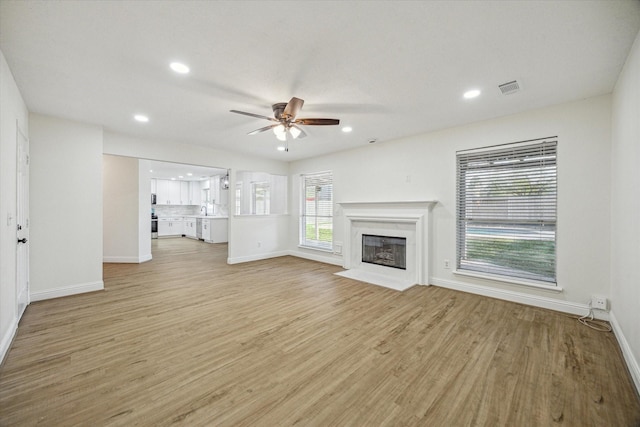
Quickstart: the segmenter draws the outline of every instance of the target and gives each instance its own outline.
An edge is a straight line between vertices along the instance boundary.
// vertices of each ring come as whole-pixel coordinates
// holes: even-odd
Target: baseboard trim
[[[30,292],[30,302],[45,300],[62,297],[78,294],[102,290],[104,289],[104,282],[101,281],[87,283],[60,287],[49,290]]]
[[[615,336],[619,344],[629,371],[637,391],[640,395],[640,365],[635,357],[629,344],[613,312],[610,312],[610,322]]]
[[[18,319],[13,319],[8,329],[2,338],[0,342],[0,366],[1,366],[10,348],[18,328]]]
[[[227,264],[235,264],[248,262],[261,260],[289,255],[289,251],[279,251],[275,252],[272,252],[260,254],[239,257],[227,258]]]
[[[341,259],[331,258],[326,256],[320,255],[304,252],[294,250],[290,250],[289,254],[296,257],[310,260],[333,265],[342,266],[344,261]]]
[[[103,257],[103,263],[141,263],[146,262],[152,259],[152,255],[148,254],[140,257],[128,256],[107,256]]]
[[[552,310],[577,315],[585,315],[589,313],[589,308],[588,304],[565,301],[547,297],[509,290],[494,288],[487,286],[466,283],[438,278],[431,278],[430,283],[437,286],[470,293],[489,297],[523,304]],[[609,313],[599,310],[594,310],[594,317],[603,320],[609,320]]]

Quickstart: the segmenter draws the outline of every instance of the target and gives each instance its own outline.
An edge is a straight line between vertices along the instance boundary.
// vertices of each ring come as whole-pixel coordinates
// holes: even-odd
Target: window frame
[[[333,192],[333,171],[319,172],[300,174],[300,182],[301,186],[300,197],[299,246],[299,247],[328,252],[333,252],[333,227],[334,223],[333,218],[334,203]],[[315,197],[315,215],[310,215],[307,211],[307,193],[308,183],[312,180],[320,181],[327,180],[330,186],[329,195],[330,206],[325,215],[318,215],[318,207],[319,199]],[[307,239],[307,227],[309,218],[315,218],[315,226],[316,234],[319,238],[320,222],[322,222],[325,229],[328,224],[331,231],[331,240],[311,239]],[[316,191],[316,196],[321,192]]]
[[[467,150],[456,151],[456,269],[453,273],[557,290],[561,290],[557,282],[557,218],[558,140],[556,136]],[[478,197],[481,192],[470,187],[474,179],[484,191],[493,188],[493,196]],[[502,194],[496,194],[495,188],[501,188]],[[522,189],[529,189],[530,193],[524,193]],[[482,234],[476,230],[483,226]],[[543,154],[536,157],[536,151]],[[502,238],[502,244],[496,243]]]

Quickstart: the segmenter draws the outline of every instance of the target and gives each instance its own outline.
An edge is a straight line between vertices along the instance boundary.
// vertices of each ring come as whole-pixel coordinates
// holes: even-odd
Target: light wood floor
[[[10,352],[0,372],[0,426],[130,426],[134,425],[245,426],[301,425],[306,426],[550,426],[632,426],[640,420],[640,406],[613,334],[594,331],[563,314],[434,287],[415,287],[402,293],[334,276],[340,268],[290,257],[226,266],[226,246],[206,244],[182,238],[154,241],[153,261],[141,265],[107,264],[104,268],[105,291],[33,303],[27,309]]]

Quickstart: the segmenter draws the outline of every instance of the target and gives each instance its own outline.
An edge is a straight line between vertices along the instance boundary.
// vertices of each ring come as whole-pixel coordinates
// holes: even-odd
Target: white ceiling
[[[380,142],[611,92],[640,26],[640,1],[393,1],[365,2],[117,1],[4,1],[0,1],[0,45],[30,111],[102,125],[106,130],[146,138],[173,140],[284,160],[294,160],[365,145],[373,137]],[[245,134],[270,122],[231,113],[230,108],[271,116],[271,104],[288,101],[293,95],[306,101],[300,117],[334,117],[355,130],[348,135],[336,127],[305,127],[309,137],[291,143],[289,153],[275,151],[278,141],[270,131],[249,137]],[[496,86],[517,78],[523,89],[515,94],[503,96]],[[174,74],[167,65],[176,59],[191,66],[190,75]],[[464,100],[461,93],[471,88],[480,88],[483,95],[473,100]],[[148,114],[150,122],[142,125],[131,118],[136,113]]]

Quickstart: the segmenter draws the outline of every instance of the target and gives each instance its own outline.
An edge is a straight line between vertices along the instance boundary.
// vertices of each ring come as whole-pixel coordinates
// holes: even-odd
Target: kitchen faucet
[[[203,209],[204,209],[204,216],[207,216],[207,206],[205,205],[204,204],[201,208],[201,214]]]

